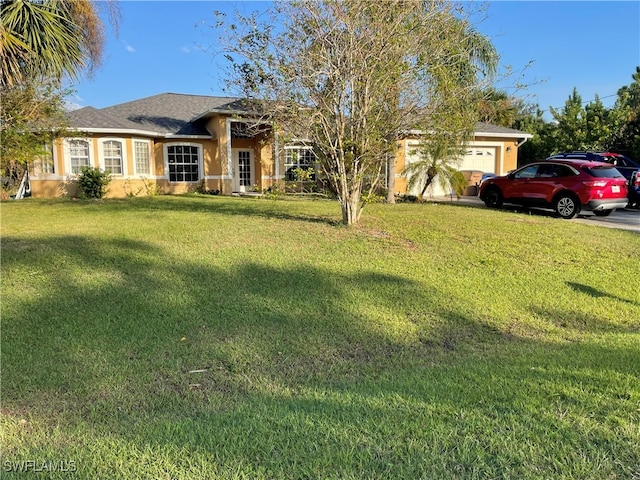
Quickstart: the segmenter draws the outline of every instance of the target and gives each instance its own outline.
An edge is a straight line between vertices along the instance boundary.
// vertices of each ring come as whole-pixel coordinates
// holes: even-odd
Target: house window
[[[34,172],[36,175],[41,174],[55,174],[55,168],[53,156],[53,149],[52,144],[48,143],[42,145],[38,153],[34,158]]]
[[[90,150],[89,141],[76,139],[76,140],[69,140],[69,152],[71,169],[71,173],[77,175],[81,173],[82,167],[90,167]]]
[[[142,175],[146,175],[150,174],[150,147],[149,142],[145,141],[134,141],[134,158],[135,170],[136,174]]]
[[[122,142],[113,140],[103,141],[102,148],[103,146],[103,155],[104,169],[115,175],[123,175],[123,153]]]
[[[167,147],[167,157],[169,169],[169,182],[197,182],[199,179],[199,147],[192,145],[171,145]]]
[[[293,173],[297,168],[301,168],[305,170],[312,168],[315,164],[316,158],[314,153],[312,147],[285,147],[285,178],[288,180],[295,180],[295,174]]]

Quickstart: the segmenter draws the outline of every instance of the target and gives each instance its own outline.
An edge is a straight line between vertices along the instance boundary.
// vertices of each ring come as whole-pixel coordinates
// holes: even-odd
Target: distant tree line
[[[558,152],[579,150],[600,151],[607,150],[623,154],[640,161],[640,67],[636,67],[630,84],[618,89],[616,103],[610,108],[605,107],[598,96],[591,102],[585,103],[575,87],[561,109],[551,108],[552,121],[545,120],[539,105],[526,104],[521,100],[508,97],[506,93],[494,90],[486,91],[478,103],[478,109],[480,120],[524,131],[535,135],[519,149],[519,164],[526,164]]]

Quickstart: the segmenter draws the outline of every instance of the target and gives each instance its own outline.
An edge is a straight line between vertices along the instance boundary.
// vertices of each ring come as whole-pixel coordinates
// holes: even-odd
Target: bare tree
[[[237,16],[235,24],[218,23],[225,27],[221,39],[225,42],[230,68],[229,80],[238,92],[248,98],[268,103],[262,110],[285,137],[305,137],[314,144],[324,174],[337,194],[344,223],[350,225],[358,222],[367,197],[362,189],[374,189],[384,177],[387,159],[395,157],[398,135],[415,129],[470,130],[475,120],[471,97],[480,82],[495,72],[497,58],[491,43],[474,31],[461,6],[444,0],[405,1],[337,0],[299,0],[279,3],[266,19],[256,14],[247,17]]]

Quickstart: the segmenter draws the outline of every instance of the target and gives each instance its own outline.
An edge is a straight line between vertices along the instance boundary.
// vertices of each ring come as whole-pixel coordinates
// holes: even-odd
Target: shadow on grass
[[[298,200],[285,197],[273,199],[248,197],[239,197],[200,195],[191,195],[181,195],[161,196],[95,200],[76,200],[69,203],[83,209],[83,211],[93,208],[99,211],[156,212],[169,212],[182,211],[190,213],[206,213],[226,215],[236,217],[258,217],[326,224],[332,226],[341,225],[341,216],[339,204],[335,201],[327,199],[316,199],[315,202],[333,202],[335,206],[335,216],[329,217],[325,215],[312,216],[308,214],[308,201],[307,208],[296,211],[296,205],[300,203]]]
[[[613,295],[591,286],[573,282],[567,282],[567,285],[577,292],[596,298],[609,298],[618,301],[631,304],[633,305],[640,306],[638,302],[619,297],[620,296]]]
[[[622,395],[619,415],[626,415],[638,391],[624,399],[628,386],[619,379],[638,376],[637,348],[557,345],[506,336],[461,312],[462,298],[445,298],[437,288],[426,289],[412,280],[366,270],[341,274],[310,266],[275,267],[258,261],[213,265],[195,259],[170,257],[146,241],[90,239],[73,235],[27,241],[3,238],[3,414],[37,419],[65,433],[59,451],[82,458],[82,478],[98,477],[104,463],[128,477],[180,470],[185,454],[191,462],[216,465],[220,474],[232,477],[234,472],[264,478],[331,477],[414,478],[453,472],[452,477],[498,476],[505,471],[526,474],[532,452],[509,447],[524,442],[532,446],[537,472],[555,472],[554,455],[560,449],[573,457],[562,457],[578,475],[587,454],[574,427],[553,416],[567,409],[593,413],[612,406],[594,403],[603,395]],[[613,441],[607,429],[590,433],[595,457],[603,443],[619,464],[608,471],[623,474],[632,457],[633,437]],[[124,460],[150,448],[159,464],[135,465]],[[92,458],[104,434],[116,456]],[[46,434],[32,436],[29,455],[46,450]],[[31,275],[29,292],[13,291],[17,275]],[[222,208],[237,216],[236,205],[219,207],[205,202],[202,209]],[[541,442],[548,430],[555,430],[556,441]],[[193,209],[199,200],[187,200],[178,207]],[[4,455],[17,456],[19,451],[9,448]],[[584,383],[596,392],[585,396]]]
[[[177,375],[204,366],[234,376],[246,368],[296,382],[301,377],[329,379],[336,373],[354,377],[386,368],[386,362],[409,348],[415,358],[439,348],[450,351],[471,338],[479,327],[456,312],[454,305],[444,308],[437,299],[438,293],[396,276],[364,271],[341,275],[308,266],[280,268],[248,260],[225,267],[210,266],[191,258],[169,258],[150,243],[123,239],[98,240],[77,236],[62,236],[33,241],[9,237],[3,238],[3,276],[8,286],[26,280],[12,277],[26,274],[35,290],[23,295],[17,290],[5,295],[3,314],[5,366],[11,371],[26,368],[40,387],[92,390],[92,383],[101,384],[100,365],[132,368],[139,359],[153,360],[159,370],[169,368]],[[24,391],[18,377],[2,379],[9,386],[7,399]],[[426,304],[430,310],[428,318],[405,313],[423,311]],[[62,375],[50,375],[52,367]]]

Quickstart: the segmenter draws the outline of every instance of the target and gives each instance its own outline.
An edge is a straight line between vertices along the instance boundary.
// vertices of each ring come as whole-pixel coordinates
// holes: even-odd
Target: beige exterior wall
[[[218,190],[222,194],[231,194],[233,190],[232,165],[228,158],[232,147],[253,150],[253,169],[256,185],[260,188],[266,188],[276,181],[276,168],[274,160],[274,143],[262,136],[258,138],[239,138],[232,141],[228,138],[230,117],[217,115],[207,120],[206,127],[212,138],[146,138],[134,135],[116,134],[80,134],[66,140],[61,138],[55,143],[53,156],[55,173],[44,175],[34,171],[31,178],[33,196],[42,197],[78,196],[78,190],[75,175],[71,175],[68,151],[68,140],[75,139],[84,139],[90,141],[90,162],[93,167],[105,168],[101,163],[101,142],[107,140],[117,140],[123,142],[124,175],[112,175],[107,191],[107,198],[144,195],[155,193],[168,194],[181,194],[195,191],[202,187],[207,190]],[[200,182],[170,182],[168,168],[166,161],[166,147],[172,144],[195,145],[199,147],[201,153],[200,164]],[[148,141],[150,148],[150,172],[147,176],[135,173],[134,140]],[[284,167],[282,159],[279,171],[281,176]]]
[[[33,197],[52,198],[63,197],[67,196],[74,197],[78,195],[76,183],[65,182],[58,180],[41,180],[35,181],[32,177],[31,186],[31,193]]]
[[[408,184],[407,177],[402,174],[402,173],[406,166],[407,142],[407,138],[397,142],[396,168],[395,183],[394,187],[395,193],[403,194],[407,193]]]

